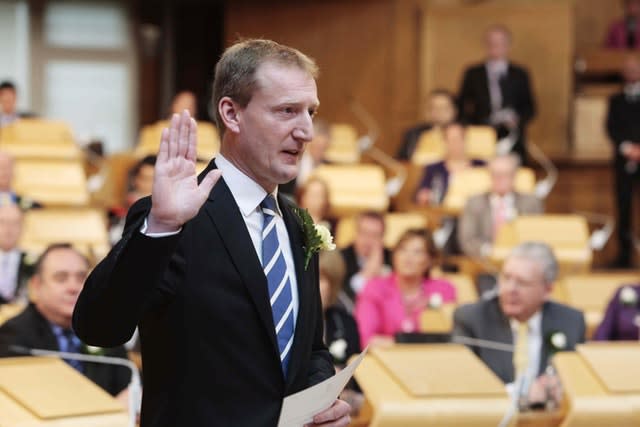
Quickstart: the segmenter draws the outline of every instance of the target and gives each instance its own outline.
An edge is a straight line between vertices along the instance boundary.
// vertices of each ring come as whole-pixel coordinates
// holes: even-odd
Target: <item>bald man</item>
[[[22,232],[23,214],[20,208],[14,204],[0,205],[0,304],[12,302],[22,296],[26,293],[26,283],[28,279],[33,273],[33,263],[30,263],[29,256],[18,247],[18,242]]]

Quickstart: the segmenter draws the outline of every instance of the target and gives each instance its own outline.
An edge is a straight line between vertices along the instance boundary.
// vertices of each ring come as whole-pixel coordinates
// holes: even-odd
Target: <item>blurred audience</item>
[[[22,297],[26,297],[27,289],[26,283],[33,273],[34,265],[30,255],[20,249],[18,245],[22,231],[23,217],[23,213],[16,204],[7,204],[5,205],[0,205],[0,304],[14,302]]]
[[[101,349],[84,345],[75,335],[71,328],[71,320],[74,306],[90,269],[88,260],[74,248],[67,244],[56,244],[47,248],[37,262],[32,282],[34,301],[21,313],[0,326],[0,357],[24,355],[12,346],[78,353],[101,354],[114,357],[128,358],[124,347]],[[67,363],[108,392],[126,403],[127,388],[130,378],[130,371],[125,367],[67,360]]]
[[[484,347],[480,343],[476,346],[471,346],[471,350],[505,383],[510,394],[519,401],[521,407],[537,406],[551,401],[557,404],[560,393],[557,377],[546,373],[551,356],[558,351],[575,349],[576,344],[584,342],[586,326],[582,313],[570,307],[550,301],[553,284],[558,275],[558,264],[551,248],[544,243],[526,242],[513,249],[503,265],[498,282],[497,294],[474,303],[459,307],[454,314],[454,339],[458,336],[515,346],[513,353]]]
[[[315,224],[321,224],[326,226],[333,233],[335,229],[336,220],[330,216],[330,198],[329,189],[325,181],[317,177],[311,177],[297,190],[297,202],[300,208],[307,209]]]
[[[630,340],[637,341],[640,339],[640,285],[627,285],[619,288],[615,293],[609,303],[603,319],[593,336],[593,340],[603,341]]]
[[[17,90],[15,85],[9,81],[0,82],[0,128],[8,125],[16,121],[20,118],[32,117],[34,114],[23,112],[17,112]]]
[[[637,184],[640,177],[639,163],[640,159],[640,57],[629,57],[624,63],[623,74],[626,82],[623,90],[610,98],[606,127],[614,149],[615,188],[617,209],[618,241],[618,255],[613,267],[622,268],[631,268],[632,248],[632,226],[631,219],[633,191]]]
[[[454,122],[443,126],[443,134],[446,150],[444,160],[425,166],[424,175],[416,193],[416,203],[421,206],[434,205],[439,205],[445,198],[448,188],[450,175],[473,167],[485,166],[485,162],[478,159],[469,159],[467,155],[465,143],[465,126],[458,122]]]
[[[435,89],[430,93],[424,108],[424,122],[417,125],[407,130],[404,135],[402,142],[396,156],[400,160],[410,161],[419,144],[421,136],[428,131],[440,129],[449,123],[456,119],[457,111],[454,96],[448,91],[444,89]]]
[[[438,303],[454,302],[456,298],[456,290],[452,284],[444,280],[430,278],[430,272],[438,253],[428,230],[414,229],[404,233],[399,240],[392,254],[392,274],[371,279],[357,296],[355,311],[362,346],[373,345],[383,345],[393,343],[395,334],[404,333],[420,332],[420,315],[429,305],[433,298],[438,299]]]
[[[514,138],[515,144],[512,149],[520,158],[522,162],[526,164],[526,154],[525,137],[526,127],[535,114],[535,104],[531,89],[528,71],[524,68],[511,62],[509,56],[512,39],[510,31],[504,26],[497,25],[489,28],[485,34],[486,50],[486,58],[483,63],[470,66],[464,73],[458,101],[461,118],[470,124],[481,125],[490,125],[495,128],[499,139],[509,136]]]
[[[378,212],[365,212],[358,215],[355,220],[355,237],[353,243],[341,251],[346,267],[346,275],[339,298],[339,302],[349,312],[353,312],[356,296],[370,279],[386,274],[390,271],[391,257],[390,253],[384,246],[384,238],[385,226],[384,217]]]
[[[313,127],[314,135],[312,140],[307,144],[304,152],[300,160],[298,177],[285,184],[279,185],[279,191],[286,194],[292,195],[296,193],[296,188],[301,188],[313,174],[314,170],[320,165],[329,163],[326,158],[326,154],[331,142],[331,128],[329,124],[320,118],[314,118],[313,123]]]
[[[341,289],[346,271],[346,267],[344,261],[338,252],[322,251],[319,258],[319,284],[325,322],[325,342],[333,358],[335,366],[344,367],[347,363],[350,357],[360,351],[360,343],[358,331],[354,318],[344,308],[337,304],[337,298]]]
[[[189,91],[181,91],[175,95],[172,101],[171,106],[171,110],[169,116],[169,120],[173,114],[181,114],[185,110],[189,111],[190,115],[195,118],[198,112],[197,107],[197,97],[193,92]]]
[[[494,240],[501,226],[524,214],[538,214],[543,212],[543,206],[541,200],[534,195],[522,194],[515,191],[515,180],[519,164],[518,158],[513,154],[494,157],[488,165],[491,176],[491,187],[490,192],[470,197],[467,202],[459,219],[458,240],[460,246],[466,255],[477,258],[487,257],[491,253]]]
[[[41,204],[28,197],[17,194],[13,189],[14,165],[14,159],[9,153],[0,151],[0,205],[13,204],[17,204],[21,209],[25,210],[42,207]]]
[[[605,42],[605,47],[612,49],[636,49],[640,48],[640,0],[624,0],[624,4],[625,14],[622,18],[612,22],[609,28]]]
[[[109,215],[110,227],[109,234],[111,243],[114,244],[120,239],[124,228],[126,216],[129,208],[138,200],[151,194],[153,183],[156,159],[156,155],[149,155],[137,162],[130,170],[128,176],[127,193],[122,206],[117,206],[110,209]]]

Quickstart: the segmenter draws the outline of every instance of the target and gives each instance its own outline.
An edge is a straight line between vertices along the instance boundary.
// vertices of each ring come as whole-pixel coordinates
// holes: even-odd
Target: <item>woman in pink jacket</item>
[[[420,332],[420,313],[431,303],[447,303],[456,301],[456,291],[452,284],[444,280],[430,278],[429,274],[437,252],[430,233],[426,230],[412,229],[403,234],[393,252],[392,262],[393,272],[389,276],[375,278],[369,281],[356,299],[355,315],[360,335],[361,344],[363,348],[370,344],[383,344],[393,342],[394,335],[399,332]]]

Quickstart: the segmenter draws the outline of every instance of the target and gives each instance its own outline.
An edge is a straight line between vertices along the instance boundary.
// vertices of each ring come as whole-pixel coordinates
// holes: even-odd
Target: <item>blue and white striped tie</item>
[[[277,233],[276,226],[276,201],[272,195],[267,195],[260,205],[264,216],[262,236],[262,263],[265,275],[267,277],[270,301],[282,368],[286,377],[294,335],[294,316],[291,284],[287,267]]]

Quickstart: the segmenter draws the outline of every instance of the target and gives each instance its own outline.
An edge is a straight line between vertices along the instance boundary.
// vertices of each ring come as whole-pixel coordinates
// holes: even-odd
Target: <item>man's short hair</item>
[[[38,276],[42,274],[43,265],[49,255],[53,252],[57,250],[64,249],[72,250],[80,257],[85,261],[87,267],[92,266],[88,258],[74,247],[71,243],[63,242],[51,244],[44,250],[37,260],[35,264],[34,275]]]
[[[490,159],[489,163],[488,164],[490,170],[492,165],[496,160],[504,159],[508,159],[513,162],[514,168],[514,170],[516,170],[520,167],[521,163],[520,157],[517,154],[513,153],[507,153],[503,154],[499,154]]]
[[[512,40],[512,34],[509,28],[502,24],[493,24],[487,28],[485,32],[485,36],[488,36],[490,33],[495,32],[500,32],[504,34],[507,38],[510,43]]]
[[[447,89],[441,88],[435,88],[437,89],[433,89],[429,94],[428,97],[442,96],[447,98],[453,103],[451,104],[455,104],[455,97],[453,93]]]
[[[225,127],[218,109],[218,104],[223,97],[229,97],[243,108],[247,106],[256,88],[256,72],[260,65],[266,62],[271,61],[281,65],[297,67],[309,73],[313,78],[317,78],[318,68],[314,60],[297,50],[270,40],[260,39],[249,39],[237,43],[226,49],[216,66],[213,87],[213,94],[212,105],[215,109],[215,122],[220,132],[224,133]]]
[[[6,80],[1,82],[0,83],[0,90],[3,90],[8,89],[14,91],[12,92],[16,92],[16,87],[14,83],[10,81]]]
[[[384,216],[380,213],[376,211],[364,211],[357,215],[356,220],[356,226],[358,226],[361,220],[366,219],[370,219],[375,220],[381,223],[384,231],[385,227],[385,223]]]
[[[557,260],[551,247],[544,242],[529,241],[520,244],[513,248],[509,255],[509,259],[513,257],[535,261],[541,266],[543,274],[543,279],[546,284],[552,284],[557,278],[559,268]]]

